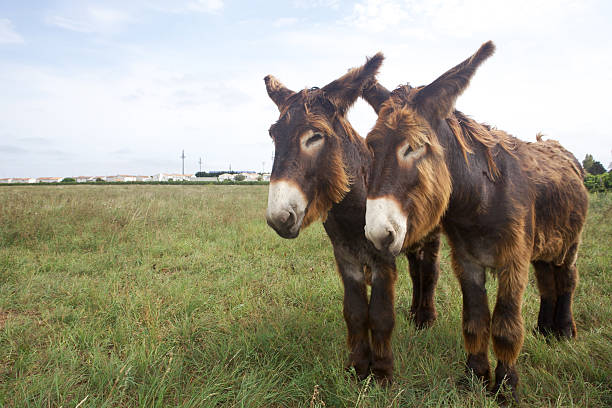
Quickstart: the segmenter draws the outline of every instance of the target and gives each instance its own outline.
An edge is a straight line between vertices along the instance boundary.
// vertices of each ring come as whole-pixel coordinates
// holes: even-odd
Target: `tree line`
[[[606,171],[606,169],[600,162],[595,160],[591,154],[587,154],[582,162],[583,168],[585,171],[584,183],[587,189],[591,192],[600,192],[612,190],[612,164],[610,171]]]

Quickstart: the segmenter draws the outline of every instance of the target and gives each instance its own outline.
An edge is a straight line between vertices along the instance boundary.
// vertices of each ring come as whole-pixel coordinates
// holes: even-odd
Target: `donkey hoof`
[[[499,403],[504,406],[508,406],[513,404],[519,404],[518,391],[517,392],[519,379],[518,374],[515,367],[499,362],[495,371],[495,382],[492,391]]]
[[[437,314],[435,310],[429,309],[424,310],[422,309],[416,312],[416,314],[414,319],[416,327],[419,329],[423,329],[431,327],[434,323],[437,318]]]
[[[349,359],[345,365],[345,371],[348,373],[358,381],[362,381],[366,379],[370,374],[370,365],[369,361],[365,361],[355,362]]]
[[[537,325],[533,330],[534,335],[540,335],[544,337],[548,338],[554,335],[556,331],[554,327],[552,326]]]
[[[557,326],[556,330],[556,334],[559,339],[571,339],[576,337],[577,333],[575,326],[572,322]]]
[[[378,385],[382,387],[386,388],[391,386],[393,382],[393,374],[391,373],[377,373],[373,371],[374,377]]]

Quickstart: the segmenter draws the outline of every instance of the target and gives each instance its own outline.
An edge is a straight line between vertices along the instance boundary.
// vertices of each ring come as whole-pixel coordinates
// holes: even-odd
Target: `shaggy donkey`
[[[529,262],[533,264],[541,297],[537,330],[563,337],[576,337],[576,329],[572,315],[572,299],[578,278],[575,261],[588,205],[588,196],[583,184],[583,170],[573,155],[554,140],[526,143],[499,130],[478,123],[454,109],[455,100],[467,86],[478,66],[495,51],[493,43],[488,41],[472,56],[425,87],[413,88],[407,85],[390,92],[376,82],[364,89],[363,96],[379,114],[376,125],[367,136],[367,144],[374,154],[374,162],[369,181],[366,216],[366,236],[379,249],[394,255],[426,236],[432,228],[441,223],[450,243],[453,269],[461,285],[463,296],[463,336],[468,354],[467,367],[487,382],[490,376],[488,356],[489,338],[492,334],[494,352],[498,359],[493,390],[497,391],[505,378],[511,389],[513,398],[517,399],[518,374],[515,365],[523,342],[524,332],[521,311],[522,296],[528,280]],[[485,268],[490,268],[498,278],[497,300],[491,319],[485,289]]]
[[[365,236],[366,184],[372,160],[364,139],[360,137],[347,120],[346,113],[360,95],[365,84],[371,82],[383,60],[382,54],[377,54],[359,68],[352,69],[345,75],[322,88],[315,88],[294,92],[288,89],[272,76],[265,77],[267,92],[280,111],[280,118],[269,130],[275,145],[275,156],[270,183],[266,218],[268,223],[282,238],[296,238],[301,230],[317,219],[321,219],[332,244],[337,265],[344,287],[344,316],[348,330],[348,345],[350,352],[347,368],[353,366],[359,378],[363,379],[372,372],[380,382],[387,383],[392,380],[393,364],[391,336],[395,321],[394,302],[394,285],[397,273],[394,257],[378,252]],[[406,252],[413,282],[413,297],[411,311],[418,326],[428,326],[436,317],[433,299],[439,272],[439,231],[434,229],[423,241],[411,246]],[[366,284],[371,284],[371,295],[368,301]]]

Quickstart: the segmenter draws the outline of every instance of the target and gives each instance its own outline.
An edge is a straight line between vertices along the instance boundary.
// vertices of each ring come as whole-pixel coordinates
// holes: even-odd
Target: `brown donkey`
[[[539,331],[565,337],[577,336],[572,314],[572,298],[578,279],[575,263],[580,237],[588,206],[588,196],[583,184],[583,171],[573,155],[554,140],[526,143],[499,130],[478,123],[454,109],[455,100],[467,86],[477,67],[494,52],[493,42],[487,42],[472,56],[425,87],[402,86],[391,92],[374,82],[364,90],[363,96],[379,114],[376,125],[368,135],[367,144],[374,154],[374,162],[369,180],[366,216],[366,235],[377,248],[395,255],[402,249],[421,239],[435,226],[441,223],[450,243],[453,269],[461,285],[463,296],[463,336],[468,354],[467,367],[484,380],[489,380],[488,343],[492,334],[494,352],[498,359],[493,390],[497,391],[505,378],[516,400],[518,376],[515,366],[523,341],[524,333],[521,311],[522,296],[528,280],[529,262],[534,265],[541,301],[537,327]],[[497,301],[491,319],[485,287],[485,268],[490,268],[498,279]]]
[[[393,364],[391,336],[395,321],[394,302],[394,285],[396,278],[395,258],[377,251],[365,237],[366,183],[372,160],[364,139],[360,137],[347,120],[346,115],[349,108],[361,94],[364,85],[372,81],[383,60],[382,54],[377,54],[362,66],[351,70],[345,75],[322,88],[306,89],[296,93],[288,89],[272,76],[266,76],[265,81],[268,93],[279,109],[281,118],[269,128],[275,147],[275,156],[270,184],[266,217],[268,224],[283,238],[296,238],[300,230],[320,218],[332,244],[337,265],[344,287],[344,316],[348,330],[349,361],[347,367],[353,366],[359,378],[363,379],[372,372],[380,382],[387,383],[392,380]],[[436,317],[433,299],[439,272],[439,232],[435,230],[421,242],[407,250],[413,287],[412,314],[418,326],[428,326]],[[368,301],[366,284],[371,284],[371,295]]]

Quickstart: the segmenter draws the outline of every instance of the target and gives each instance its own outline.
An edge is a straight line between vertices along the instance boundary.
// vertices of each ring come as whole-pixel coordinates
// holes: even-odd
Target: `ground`
[[[15,407],[235,406],[375,407],[402,406],[497,406],[477,381],[463,381],[465,355],[461,335],[461,295],[450,269],[447,246],[443,248],[442,271],[436,298],[439,318],[432,328],[418,332],[408,320],[411,293],[406,260],[400,259],[397,293],[397,323],[392,342],[396,359],[395,383],[386,390],[369,381],[357,383],[342,370],[347,354],[342,307],[342,291],[329,242],[319,222],[293,240],[280,239],[264,222],[267,186],[133,186],[42,186],[0,187],[0,406]],[[579,337],[574,341],[549,342],[531,332],[536,323],[539,302],[532,274],[525,298],[523,315],[528,333],[519,359],[520,393],[524,406],[612,406],[612,194],[591,195],[591,207],[578,262],[580,277],[574,308]],[[493,306],[496,281],[488,279],[489,299]]]

